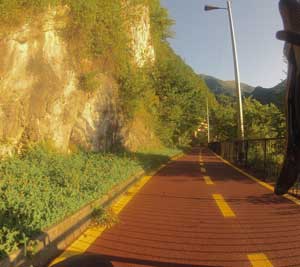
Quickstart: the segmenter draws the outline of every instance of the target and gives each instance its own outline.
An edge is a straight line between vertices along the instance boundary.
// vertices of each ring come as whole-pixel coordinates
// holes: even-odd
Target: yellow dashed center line
[[[252,265],[250,266],[253,267],[273,267],[272,263],[269,260],[265,254],[261,253],[256,253],[254,254],[248,254],[248,258]]]
[[[206,184],[209,185],[214,185],[214,183],[211,178],[212,177],[206,176],[203,177],[203,178]]]
[[[202,158],[202,153],[200,151],[199,158],[200,163],[203,159]]]
[[[201,171],[202,173],[206,173],[206,169],[203,167],[201,167]]]
[[[103,226],[99,226],[93,227],[87,230],[57,258],[48,266],[52,266],[65,260],[71,257],[82,254],[98,239],[107,228]],[[115,214],[119,214],[129,202],[138,192],[151,178],[153,176],[145,176],[125,193],[120,196],[115,203],[111,207]]]
[[[221,211],[224,217],[228,218],[231,217],[236,217],[235,213],[234,213],[221,194],[213,194],[213,197],[216,202],[216,203]]]

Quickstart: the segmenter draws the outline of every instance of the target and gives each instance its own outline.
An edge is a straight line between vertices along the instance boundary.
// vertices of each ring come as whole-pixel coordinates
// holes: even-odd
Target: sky
[[[226,7],[226,0],[161,0],[162,5],[169,10],[170,17],[177,22],[173,27],[174,37],[168,41],[177,54],[181,56],[197,73],[211,75],[224,80],[234,80],[234,74],[232,50],[228,15],[226,10],[216,10],[208,12],[204,11],[204,4],[223,6]],[[283,26],[278,8],[278,1],[274,0],[232,0],[232,9],[235,28],[239,61],[241,81],[253,86],[273,87],[286,77],[285,71],[286,67],[283,58],[283,49],[284,43],[276,39],[275,35],[277,31],[281,30]]]

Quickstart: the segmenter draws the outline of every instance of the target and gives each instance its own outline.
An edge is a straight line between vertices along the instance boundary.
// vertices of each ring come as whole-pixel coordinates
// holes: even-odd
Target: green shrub
[[[135,153],[123,152],[116,154],[105,154],[79,151],[71,155],[59,154],[48,146],[40,145],[32,148],[23,155],[0,161],[0,256],[4,256],[23,244],[30,244],[30,239],[47,227],[60,221],[67,216],[73,213],[86,204],[106,194],[115,185],[142,170],[150,170],[167,161],[170,155],[176,154],[179,150],[163,149],[156,151],[144,151]]]
[[[119,220],[117,214],[111,209],[105,209],[101,207],[100,208],[96,208],[93,210],[92,217],[92,224],[97,226],[101,226],[105,227],[110,228],[120,221]]]

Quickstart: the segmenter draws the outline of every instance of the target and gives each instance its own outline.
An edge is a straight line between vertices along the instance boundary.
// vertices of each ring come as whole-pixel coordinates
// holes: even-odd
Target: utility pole
[[[208,145],[210,142],[210,119],[209,108],[208,95],[207,97],[207,104],[206,102],[207,106],[207,131]]]
[[[236,42],[232,12],[231,5],[231,1],[227,0],[227,7],[229,18],[230,27],[231,31],[232,44],[234,63],[235,75],[236,91],[238,99],[238,108],[239,136],[241,140],[244,140],[244,127],[243,112],[242,97],[240,81],[239,66],[237,52]]]
[[[236,88],[236,92],[238,100],[238,135],[241,140],[244,140],[244,125],[243,112],[242,97],[240,81],[239,68],[238,60],[236,43],[234,27],[232,12],[231,5],[231,1],[229,0],[227,2],[227,8],[207,5],[205,7],[205,11],[217,10],[218,9],[222,10],[226,10],[228,11],[229,21],[231,33],[232,45],[234,64],[235,78]]]

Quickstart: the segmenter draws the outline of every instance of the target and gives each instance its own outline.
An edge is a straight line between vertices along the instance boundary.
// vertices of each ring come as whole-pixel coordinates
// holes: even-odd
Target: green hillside
[[[236,95],[236,92],[235,81],[224,81],[211,76],[205,75],[199,75],[203,78],[207,85],[210,90],[215,94],[223,94],[232,96]],[[251,93],[254,89],[255,88],[245,83],[241,83],[242,92],[245,94],[246,93]]]
[[[271,88],[256,87],[252,93],[250,94],[253,98],[257,100],[263,104],[268,104],[272,103],[276,105],[280,110],[284,110],[285,87],[286,82],[285,80],[277,85]]]
[[[244,83],[241,83],[242,92],[245,97],[251,97],[256,100],[263,104],[269,104],[274,103],[282,112],[284,109],[285,85],[286,81],[282,81],[282,82],[275,86],[271,88],[265,88],[260,86],[254,87]],[[218,96],[220,95],[235,96],[236,92],[235,81],[227,81],[221,80],[212,76],[204,75],[200,75],[206,83],[211,92]]]
[[[244,83],[241,84],[243,95],[243,103],[245,127],[245,137],[248,139],[267,138],[272,137],[284,136],[285,132],[285,119],[283,111],[284,105],[285,82],[283,82],[272,88],[253,87]],[[216,141],[223,140],[231,140],[237,138],[237,110],[235,96],[235,81],[224,81],[211,76],[201,75],[211,92],[214,94],[217,101],[214,105],[211,105],[211,138]]]

